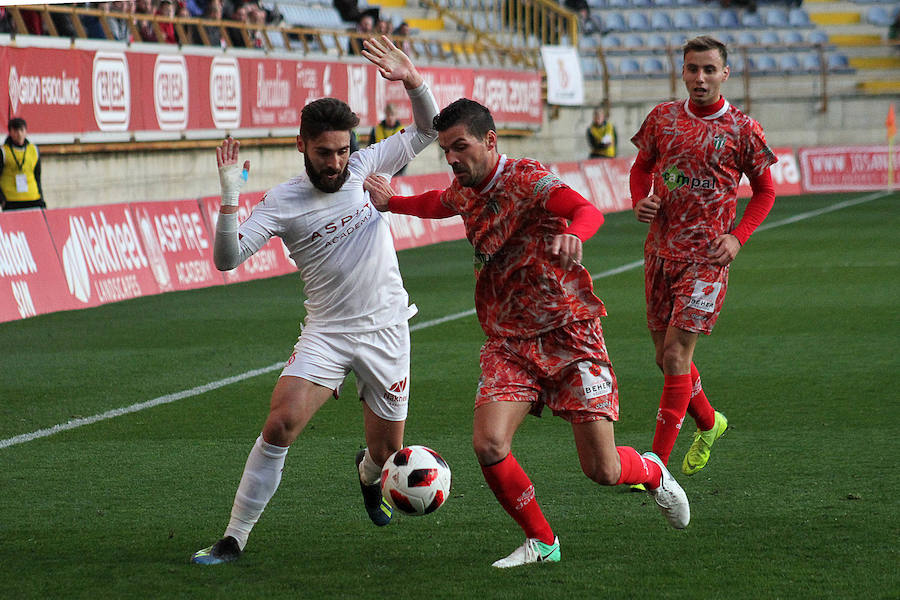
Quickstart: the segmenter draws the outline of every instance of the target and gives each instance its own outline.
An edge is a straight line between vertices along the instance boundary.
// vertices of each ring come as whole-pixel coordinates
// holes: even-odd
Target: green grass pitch
[[[522,543],[522,534],[486,488],[471,449],[471,414],[482,334],[472,311],[474,282],[469,244],[460,241],[400,252],[401,270],[419,314],[413,321],[412,399],[405,443],[430,445],[453,467],[454,487],[445,507],[425,518],[399,517],[386,528],[373,528],[363,511],[352,460],[362,441],[362,415],[350,380],[341,398],[327,403],[289,452],[282,482],[237,564],[206,568],[189,564],[190,553],[215,541],[223,532],[244,461],[266,415],[277,364],[288,357],[302,317],[301,284],[296,276],[138,299],[94,309],[46,315],[0,326],[0,580],[3,598],[236,598],[531,598],[900,598],[900,477],[898,473],[898,300],[900,296],[900,192],[779,198],[765,225],[741,251],[732,269],[725,309],[712,336],[700,340],[695,357],[709,397],[733,427],[716,445],[709,466],[691,479],[677,471],[695,426],[688,422],[676,445],[671,464],[692,503],[692,522],[685,531],[672,531],[646,495],[594,485],[581,474],[567,423],[549,416],[527,420],[515,438],[514,452],[535,483],[539,502],[562,542],[562,562],[498,572],[489,565]],[[645,228],[628,213],[612,215],[585,247],[585,262],[610,313],[603,326],[620,385],[621,418],[615,430],[618,443],[649,450],[662,382],[645,324],[641,267],[603,274],[640,260]],[[159,398],[170,402],[33,439],[18,436]],[[176,394],[260,368],[266,372],[200,393]]]

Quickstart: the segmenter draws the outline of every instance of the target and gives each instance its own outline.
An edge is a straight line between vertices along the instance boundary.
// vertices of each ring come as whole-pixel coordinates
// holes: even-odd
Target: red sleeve
[[[440,200],[442,192],[439,190],[432,190],[422,194],[413,196],[393,196],[389,199],[388,208],[392,213],[412,215],[422,218],[434,219],[451,217],[457,213],[446,207]]]
[[[555,215],[568,219],[570,223],[563,233],[574,235],[584,242],[588,239],[597,231],[604,221],[603,214],[592,204],[577,192],[568,187],[560,187],[551,192],[546,204],[546,209]]]
[[[645,152],[641,151],[637,156],[630,172],[629,182],[633,208],[638,201],[648,196],[652,187],[652,171],[655,161],[648,156]]]
[[[773,206],[775,198],[775,192],[774,183],[768,167],[761,175],[750,180],[752,195],[737,226],[732,232],[738,239],[743,246],[749,237],[764,220]]]

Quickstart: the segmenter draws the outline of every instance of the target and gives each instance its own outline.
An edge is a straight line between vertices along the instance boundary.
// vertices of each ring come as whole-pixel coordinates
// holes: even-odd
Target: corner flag
[[[885,123],[887,131],[888,155],[888,189],[893,191],[894,187],[893,140],[897,132],[896,120],[895,117],[894,105],[892,102],[889,107],[888,114]]]
[[[887,130],[887,136],[889,141],[896,135],[897,131],[895,115],[894,105],[892,102],[889,107],[887,118],[885,123]]]

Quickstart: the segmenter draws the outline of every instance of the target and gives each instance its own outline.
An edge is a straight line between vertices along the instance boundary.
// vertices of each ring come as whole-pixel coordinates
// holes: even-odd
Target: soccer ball
[[[419,445],[412,445],[399,450],[389,457],[383,467],[381,483],[382,495],[395,509],[406,515],[419,516],[434,512],[446,501],[451,485],[451,471],[445,460],[435,451],[427,447]]]

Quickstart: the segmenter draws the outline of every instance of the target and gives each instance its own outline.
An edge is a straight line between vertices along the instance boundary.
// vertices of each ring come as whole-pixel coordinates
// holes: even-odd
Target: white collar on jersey
[[[482,194],[487,192],[495,185],[504,169],[507,158],[505,154],[501,154],[496,168],[494,172],[493,176],[483,189],[479,190],[478,193]]]
[[[715,113],[704,117],[699,117],[693,113],[690,109],[689,103],[689,99],[684,102],[684,109],[691,117],[704,119],[705,120],[712,120],[720,117],[726,113],[730,109],[730,104],[727,100],[723,98],[723,105],[721,109]]]

